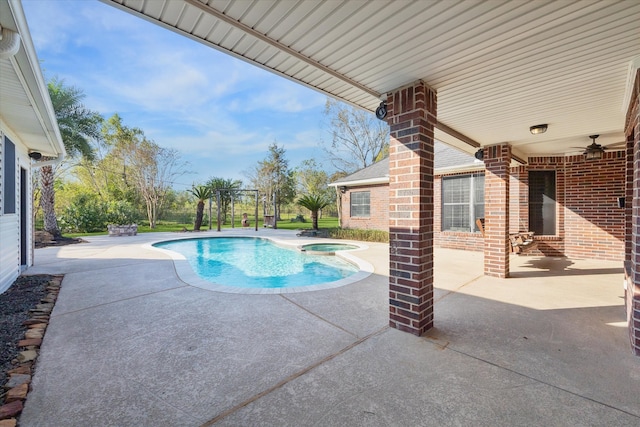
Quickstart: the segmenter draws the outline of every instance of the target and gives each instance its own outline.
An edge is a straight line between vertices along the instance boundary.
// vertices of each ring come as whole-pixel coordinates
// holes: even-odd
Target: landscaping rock
[[[32,325],[28,325],[28,329],[44,329],[47,327],[47,323],[43,322],[39,323],[33,324]]]
[[[8,375],[19,374],[26,374],[31,375],[31,364],[27,363],[24,364],[19,366],[15,368],[8,371],[7,373]]]
[[[9,390],[6,394],[5,398],[5,402],[10,403],[16,401],[25,400],[28,392],[28,384],[26,383],[21,385],[20,385]]]
[[[32,338],[28,339],[25,339],[18,341],[18,346],[21,347],[38,346],[38,348],[41,344],[42,340],[41,338]]]
[[[25,334],[25,338],[28,339],[42,339],[42,338],[44,334],[44,329],[29,329]]]
[[[14,417],[18,415],[23,409],[23,401],[17,400],[0,406],[0,420]]]
[[[38,355],[38,353],[34,350],[28,350],[26,351],[20,352],[17,357],[18,362],[21,363],[33,361]]]
[[[3,386],[7,389],[11,389],[18,386],[29,383],[31,379],[31,376],[27,374],[12,374],[14,375],[10,375],[9,381]]]

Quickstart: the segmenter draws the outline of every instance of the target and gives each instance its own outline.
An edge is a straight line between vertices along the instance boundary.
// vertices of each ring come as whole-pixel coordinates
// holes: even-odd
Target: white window
[[[350,201],[351,217],[370,217],[370,191],[360,191],[358,192],[351,192],[350,197]]]
[[[474,174],[476,175],[461,175],[457,176],[443,177],[442,182],[442,216],[441,227],[442,231],[457,231],[462,232],[479,231],[475,223],[477,218],[484,218],[484,175]]]

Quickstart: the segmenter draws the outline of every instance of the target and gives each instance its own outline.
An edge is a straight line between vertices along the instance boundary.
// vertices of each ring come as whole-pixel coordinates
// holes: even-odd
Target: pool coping
[[[350,253],[368,249],[368,246],[358,242],[348,243],[358,247],[357,249],[346,250],[340,251],[334,255],[355,265],[359,270],[351,276],[335,281],[313,285],[281,288],[248,288],[236,287],[215,283],[202,278],[196,273],[183,255],[171,250],[152,246],[158,243],[169,241],[217,238],[243,238],[266,239],[278,245],[295,248],[300,246],[299,241],[290,241],[270,236],[233,235],[235,236],[215,236],[208,235],[200,237],[188,236],[165,238],[146,243],[142,247],[164,253],[172,259],[177,276],[186,284],[197,288],[224,293],[262,295],[260,294],[284,294],[316,291],[337,288],[358,282],[370,276],[374,271],[373,265]],[[331,242],[335,243],[345,243],[343,242]]]

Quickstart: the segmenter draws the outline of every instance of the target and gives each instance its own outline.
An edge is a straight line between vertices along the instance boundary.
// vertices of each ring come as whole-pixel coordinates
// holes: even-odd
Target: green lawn
[[[151,229],[147,224],[143,223],[138,224],[138,233],[157,232],[179,232],[185,229],[190,231],[193,230],[193,224],[189,224],[170,222],[159,221],[156,225],[156,229]],[[305,216],[305,222],[292,222],[290,218],[283,217],[283,221],[278,221],[277,226],[278,229],[296,230],[301,229],[312,229],[312,224],[311,219]],[[325,217],[318,220],[318,227],[322,229],[337,228],[339,225],[338,218],[332,217]],[[65,237],[76,237],[102,235],[108,234],[105,230],[100,232],[84,233],[65,233]],[[241,217],[235,220],[235,228],[242,228],[241,223]],[[208,222],[202,224],[201,230],[204,231],[208,230]],[[232,228],[231,223],[221,225],[221,228]],[[251,228],[256,227],[252,216],[250,217]],[[259,218],[258,227],[262,229],[263,225],[262,218]],[[212,229],[217,231],[217,225],[215,221],[212,224]]]

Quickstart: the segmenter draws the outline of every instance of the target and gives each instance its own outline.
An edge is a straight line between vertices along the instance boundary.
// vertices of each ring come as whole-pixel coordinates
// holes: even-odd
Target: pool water
[[[278,288],[308,286],[340,280],[356,273],[358,268],[340,258],[306,254],[297,250],[280,247],[266,239],[238,237],[236,238],[206,238],[179,240],[156,243],[155,247],[171,250],[184,256],[194,270],[201,278],[222,285],[246,288]]]

